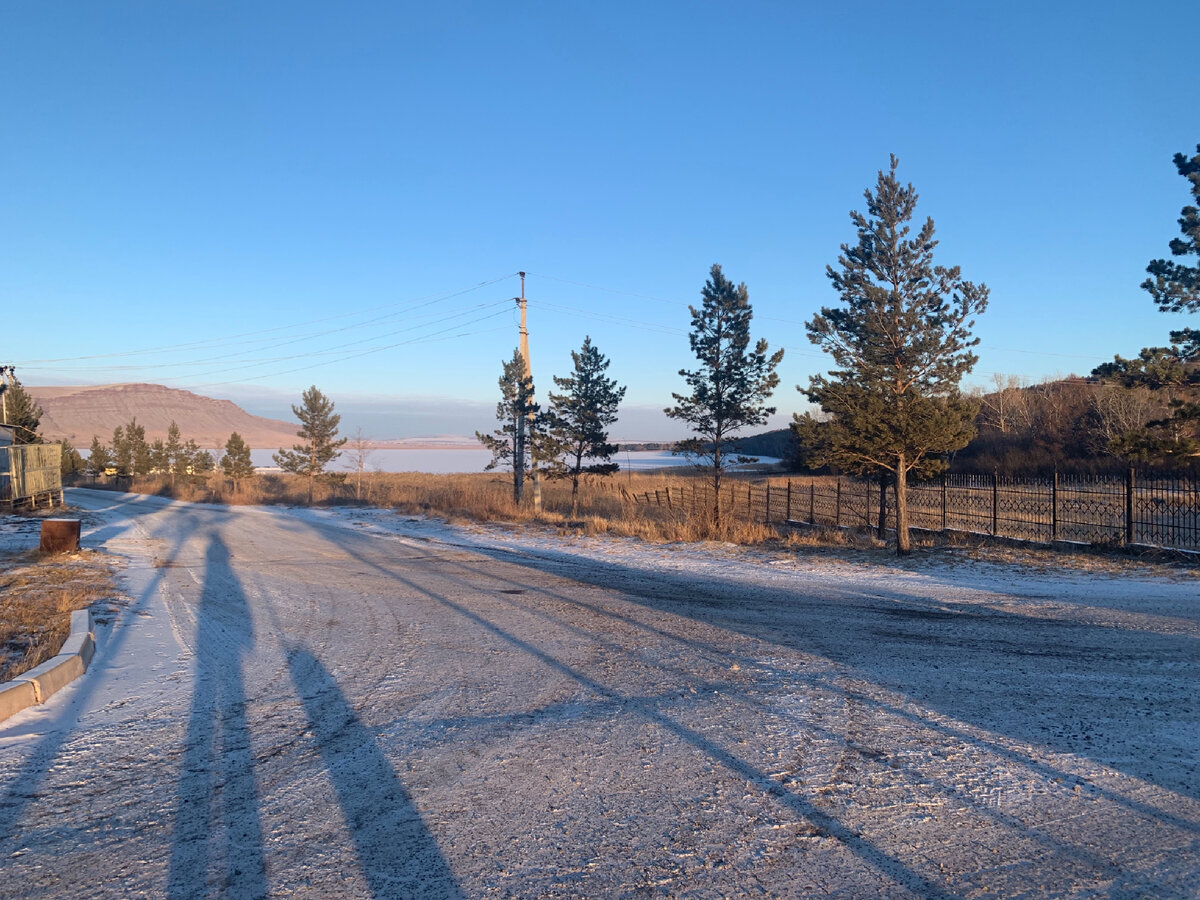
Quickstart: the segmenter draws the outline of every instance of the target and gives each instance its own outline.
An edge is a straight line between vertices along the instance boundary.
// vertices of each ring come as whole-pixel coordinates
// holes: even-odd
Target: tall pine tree
[[[60,466],[62,476],[66,477],[84,471],[85,467],[84,461],[81,455],[73,446],[68,439],[61,442],[61,461]]]
[[[130,476],[132,473],[133,459],[131,445],[126,436],[124,427],[119,425],[114,428],[112,439],[112,455],[113,465],[116,469],[118,476]]]
[[[136,421],[136,416],[124,427],[124,438],[129,450],[130,458],[129,475],[142,476],[149,474],[153,467],[151,459],[151,449],[145,438],[145,428]]]
[[[313,503],[315,482],[317,478],[325,475],[325,467],[339,455],[340,448],[347,442],[347,438],[337,439],[340,416],[334,412],[334,404],[314,385],[302,393],[302,406],[291,405],[293,413],[302,423],[297,435],[304,441],[294,445],[291,451],[282,449],[273,456],[274,461],[283,471],[304,476],[308,478],[308,503]]]
[[[186,476],[189,462],[184,451],[180,430],[176,422],[172,420],[169,425],[166,439],[163,449],[165,460],[164,471],[169,470],[173,486],[177,476]]]
[[[224,474],[233,481],[235,492],[240,492],[242,481],[254,476],[254,467],[251,456],[251,449],[237,432],[233,432],[225,444],[224,453],[221,460],[221,468]]]
[[[43,410],[21,384],[13,378],[4,395],[5,424],[14,429],[14,444],[26,444],[41,443],[42,439],[38,433]]]
[[[603,476],[615,473],[620,467],[610,459],[619,447],[608,442],[608,428],[617,420],[617,409],[627,389],[604,375],[611,362],[592,344],[589,335],[578,352],[572,351],[573,373],[566,377],[554,376],[553,381],[562,394],[549,393],[550,406],[546,422],[549,451],[546,470],[550,478],[570,478],[572,482],[572,516],[578,516],[578,488],[581,475],[590,474]]]
[[[1170,332],[1170,347],[1143,348],[1136,360],[1126,360],[1119,356],[1092,371],[1094,376],[1134,389],[1147,388],[1166,399],[1169,414],[1115,436],[1108,446],[1114,453],[1130,461],[1155,465],[1181,466],[1193,463],[1200,455],[1200,329],[1185,328]],[[1200,266],[1156,258],[1147,267],[1148,278],[1141,284],[1163,312],[1200,312]],[[1169,245],[1174,257],[1200,257],[1200,210],[1197,206],[1185,205],[1178,220],[1183,238],[1172,238]],[[1200,144],[1191,159],[1180,153],[1175,154],[1173,161],[1180,175],[1189,181],[1193,198],[1200,205]]]
[[[821,427],[825,461],[859,470],[891,473],[896,500],[898,553],[907,554],[911,547],[906,490],[909,473],[932,474],[945,466],[939,455],[966,446],[974,432],[975,404],[959,394],[959,382],[978,360],[970,350],[979,340],[970,336],[975,316],[986,308],[988,288],[963,280],[959,269],[933,265],[934,223],[929,217],[914,236],[910,227],[918,197],[911,184],[902,185],[896,177],[897,159],[892,155],[889,173],[879,172],[875,190],[866,190],[867,214],[851,212],[858,243],[842,245],[837,269],[827,266],[827,274],[845,305],[825,308],[806,325],[810,340],[832,356],[838,368],[823,376],[811,377],[809,388],[799,388],[830,417]],[[802,437],[817,430],[814,417],[797,417],[796,429]]]
[[[691,392],[687,394],[672,394],[677,404],[664,410],[668,417],[687,422],[694,436],[676,444],[676,451],[702,460],[713,486],[712,520],[715,528],[721,528],[721,484],[723,471],[732,463],[750,458],[737,456],[734,441],[737,432],[745,427],[765,424],[776,408],[765,405],[779,380],[774,371],[783,357],[782,348],[768,357],[768,343],[762,338],[750,349],[750,325],[752,314],[745,283],[735,285],[724,276],[720,265],[714,264],[701,295],[701,308],[688,307],[693,319],[688,341],[700,365],[696,370],[680,370]]]
[[[100,441],[99,437],[94,435],[90,448],[86,466],[86,470],[88,474],[96,476],[104,475],[108,467],[113,465],[112,451]]]
[[[1155,259],[1147,267],[1147,273],[1151,276],[1142,283],[1141,287],[1149,292],[1162,311],[1200,311],[1200,264],[1191,265],[1164,259]],[[1182,153],[1175,154],[1173,161],[1180,175],[1188,180],[1197,206],[1187,205],[1182,208],[1179,223],[1183,238],[1173,238],[1169,244],[1173,257],[1200,257],[1200,167],[1200,143],[1196,155],[1189,159]]]

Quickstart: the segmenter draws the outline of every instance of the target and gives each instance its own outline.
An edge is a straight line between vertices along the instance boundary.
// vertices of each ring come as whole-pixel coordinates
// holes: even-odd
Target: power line
[[[245,338],[274,333],[387,309],[403,304],[420,304],[415,306],[406,305],[404,309],[355,325],[315,333],[316,335],[329,334],[360,327],[388,318],[448,300],[513,277],[517,274],[512,273],[448,292],[423,295],[411,300],[382,305],[321,318],[238,334],[185,343],[111,353],[61,358],[32,359],[21,362],[21,366],[125,357],[203,347],[214,344],[225,344]],[[256,341],[249,341],[245,343],[259,343]]]
[[[445,334],[459,328],[464,328],[505,314],[505,309],[473,321],[459,324],[441,331],[384,346],[372,348],[343,356],[337,359],[327,360],[310,365],[269,372],[229,381],[203,383],[197,386],[208,387],[242,383],[311,369],[326,365],[330,365],[404,346],[427,343],[434,343],[456,338],[488,333],[498,330],[494,328],[460,332],[456,334]],[[199,378],[211,373],[200,373],[186,378]],[[173,380],[182,380],[185,376],[181,376]]]
[[[441,315],[437,319],[384,333],[374,333],[362,339],[315,349],[302,353],[254,359],[237,368],[245,369],[307,356],[318,356],[336,353],[347,348],[455,320],[480,311],[507,305],[508,300],[478,304],[451,314]],[[207,363],[225,361],[237,362],[245,359],[245,352],[183,361],[179,362],[95,367],[96,366],[79,367],[74,370],[113,372],[132,372],[193,367]],[[282,342],[263,349],[270,349],[297,343],[301,340],[311,339],[311,336]],[[339,329],[332,332],[324,332],[316,336],[338,333],[345,329]],[[53,367],[59,372],[72,367]]]

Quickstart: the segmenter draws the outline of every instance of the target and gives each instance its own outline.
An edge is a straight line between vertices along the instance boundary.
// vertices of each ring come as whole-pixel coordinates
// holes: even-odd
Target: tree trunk
[[[911,541],[909,531],[909,522],[907,506],[907,474],[906,457],[904,453],[899,453],[895,475],[896,521],[897,541],[897,555],[907,555],[911,550]]]
[[[714,528],[719,532],[721,525],[721,495],[720,491],[722,470],[722,448],[721,441],[722,437],[721,430],[719,429],[714,435],[714,466],[713,475],[714,493],[713,520]]]
[[[515,423],[515,435],[513,460],[514,478],[514,489],[513,498],[515,504],[520,505],[523,498],[524,475],[525,439],[525,420],[523,416],[517,416]]]
[[[572,480],[572,510],[571,515],[573,519],[578,518],[578,494],[579,478],[578,474],[574,474]]]
[[[720,492],[721,474],[721,470],[718,465],[714,470],[714,492],[713,517],[714,527],[719,530],[721,523],[721,497]]]

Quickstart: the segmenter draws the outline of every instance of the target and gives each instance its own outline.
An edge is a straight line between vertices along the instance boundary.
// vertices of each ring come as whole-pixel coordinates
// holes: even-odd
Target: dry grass
[[[69,633],[71,612],[87,608],[99,599],[112,595],[115,590],[112,571],[104,557],[93,552],[49,555],[33,551],[15,556],[0,558],[0,682],[7,681],[56,655]]]
[[[781,541],[784,536],[778,528],[747,521],[742,514],[725,515],[719,528],[703,513],[692,515],[680,499],[689,497],[695,478],[675,473],[623,473],[612,479],[584,479],[580,484],[579,515],[571,516],[571,484],[567,481],[542,480],[542,511],[534,510],[532,481],[527,481],[524,504],[513,503],[511,475],[487,473],[436,475],[417,473],[370,473],[364,480],[360,502],[353,483],[318,483],[313,500],[316,505],[372,505],[410,514],[433,514],[454,522],[537,522],[571,533],[623,535],[656,542],[698,541],[711,540],[748,544]],[[222,475],[171,486],[167,480],[153,477],[133,480],[130,490],[198,502],[214,503],[307,505],[307,480],[297,476],[267,473],[245,481],[237,491]],[[659,491],[659,502],[646,503],[644,494]],[[666,500],[665,489],[670,488],[672,500]]]
[[[369,473],[364,480],[360,502],[352,482],[318,484],[314,500],[317,505],[372,505],[414,515],[431,514],[455,522],[533,523],[572,535],[610,534],[656,542],[718,541],[798,552],[818,552],[860,559],[894,559],[894,541],[879,541],[873,528],[768,526],[746,518],[746,486],[751,479],[757,484],[756,497],[761,497],[762,472],[744,477],[726,476],[724,483],[733,488],[732,509],[726,496],[722,526],[718,528],[705,513],[690,514],[692,489],[702,490],[703,479],[677,469],[650,473],[622,472],[610,479],[586,479],[581,483],[579,516],[571,516],[570,482],[544,480],[542,512],[533,509],[533,483],[526,482],[526,503],[513,503],[511,475],[490,473],[435,475],[416,473]],[[238,491],[221,475],[172,488],[165,480],[152,478],[135,480],[132,490],[200,502],[307,505],[307,480],[297,476],[269,474],[248,479]],[[1031,545],[1013,546],[951,532],[944,535],[913,531],[913,547],[921,557],[931,552],[958,558],[993,556],[998,561],[1014,562],[1017,556],[1036,566],[1042,557],[1063,564],[1063,551],[1042,551]],[[1081,554],[1067,554],[1073,568],[1092,569],[1143,567],[1152,560],[1109,559],[1107,564]],[[769,477],[773,490],[785,491],[788,476]],[[794,502],[804,511],[807,494],[801,491]]]

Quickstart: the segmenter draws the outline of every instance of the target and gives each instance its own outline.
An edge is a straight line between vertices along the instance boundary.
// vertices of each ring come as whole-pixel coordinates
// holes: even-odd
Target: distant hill
[[[731,441],[733,452],[741,455],[783,458],[790,456],[793,437],[790,428],[785,428],[737,438]],[[619,442],[620,450],[647,451],[671,450],[676,444],[673,440],[664,442]]]
[[[178,423],[183,439],[193,439],[203,448],[223,447],[232,432],[237,431],[253,449],[274,449],[290,446],[297,441],[296,434],[299,424],[251,415],[230,401],[205,397],[191,392],[152,384],[133,383],[92,386],[52,387],[24,387],[44,410],[39,431],[48,440],[66,439],[85,452],[95,435],[108,444],[115,428],[135,418],[146,429],[146,439],[165,438],[171,421]]]

